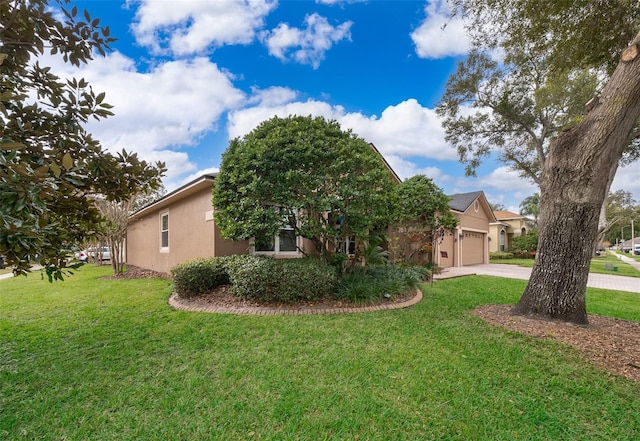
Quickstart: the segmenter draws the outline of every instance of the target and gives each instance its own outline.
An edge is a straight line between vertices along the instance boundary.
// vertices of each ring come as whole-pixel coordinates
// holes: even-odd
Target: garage
[[[462,231],[461,250],[462,266],[485,263],[485,251],[484,247],[486,242],[486,233],[467,231]]]

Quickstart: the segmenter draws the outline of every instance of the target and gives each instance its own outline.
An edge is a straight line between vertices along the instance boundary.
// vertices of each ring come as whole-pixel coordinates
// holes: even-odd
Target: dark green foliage
[[[247,255],[245,256],[237,256],[227,261],[227,268],[232,285],[232,291],[234,295],[240,298],[262,302],[287,302],[306,301],[328,297],[333,294],[336,282],[336,275],[335,268],[318,259],[307,258],[303,259],[274,259],[266,257]]]
[[[429,279],[431,273],[427,268],[416,266],[374,265],[366,267],[354,267],[352,271],[345,275],[339,285],[336,297],[355,303],[371,303],[386,297],[387,295],[391,297],[404,294],[411,289],[417,288],[420,283]]]
[[[150,164],[125,151],[113,154],[103,150],[100,144],[86,129],[88,121],[103,119],[113,114],[105,101],[105,93],[96,93],[85,79],[59,78],[45,64],[51,55],[59,54],[65,62],[77,66],[88,63],[96,52],[104,55],[113,39],[108,28],[103,26],[86,11],[79,13],[76,7],[65,9],[70,0],[56,0],[4,1],[0,2],[0,252],[16,274],[25,273],[30,269],[29,256],[39,255],[49,280],[61,280],[67,263],[63,250],[73,245],[86,242],[100,231],[103,219],[96,207],[92,196],[99,195],[109,201],[124,201],[142,189],[153,189],[159,186],[164,167],[162,163]]]
[[[223,156],[219,174],[213,192],[213,204],[216,208],[215,219],[224,237],[239,240],[269,241],[285,226],[293,229],[296,235],[312,240],[318,254],[330,261],[330,249],[336,238],[365,238],[370,232],[388,226],[390,219],[390,195],[393,184],[392,177],[379,154],[364,140],[349,131],[343,131],[337,122],[318,117],[291,116],[287,118],[275,117],[262,123],[249,134],[231,141]],[[341,227],[336,228],[339,219]]]
[[[180,297],[187,298],[192,297],[211,290],[218,286],[230,283],[223,258],[203,258],[186,262],[175,266],[170,270],[173,278],[175,290]]]
[[[518,236],[514,236],[512,242],[512,251],[520,251],[529,252],[537,250],[538,242],[538,233],[537,229],[532,229],[528,234]]]

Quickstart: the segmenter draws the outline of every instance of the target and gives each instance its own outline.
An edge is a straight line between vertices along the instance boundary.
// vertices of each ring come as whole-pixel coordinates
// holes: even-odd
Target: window
[[[255,245],[255,252],[260,253],[274,253],[278,254],[285,253],[298,253],[297,238],[293,227],[287,225],[281,228],[279,233],[271,242],[258,244]]]
[[[499,251],[505,251],[506,234],[505,230],[501,230],[500,232],[499,243]]]
[[[356,250],[356,243],[355,236],[350,236],[345,238],[343,237],[336,239],[336,252],[349,255],[354,255]]]
[[[170,214],[166,213],[161,215],[161,249],[169,249],[169,215]]]

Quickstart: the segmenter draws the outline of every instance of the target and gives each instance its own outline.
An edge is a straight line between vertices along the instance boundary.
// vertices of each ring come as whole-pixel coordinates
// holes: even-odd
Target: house
[[[468,193],[450,195],[449,207],[458,221],[458,225],[453,232],[446,232],[444,236],[436,246],[435,254],[436,262],[442,268],[463,266],[477,264],[489,263],[489,228],[491,223],[497,221],[483,191],[477,191]]]
[[[283,229],[270,247],[254,249],[249,241],[236,241],[224,239],[214,221],[212,201],[212,191],[217,174],[208,174],[200,177],[130,215],[127,233],[126,262],[131,265],[166,273],[175,265],[196,258],[251,253],[268,255],[278,258],[297,258],[313,249],[312,242],[292,234],[292,230]],[[488,247],[487,242],[489,223],[495,219],[483,193],[478,192],[465,195],[455,195],[449,205],[460,222],[454,235],[448,234],[443,240],[438,251],[438,264],[444,267],[465,265],[475,263],[488,263]]]
[[[512,248],[513,239],[514,237],[527,234],[530,230],[531,221],[524,216],[512,212],[501,210],[494,211],[496,221],[490,224],[490,245],[489,252],[506,251]]]

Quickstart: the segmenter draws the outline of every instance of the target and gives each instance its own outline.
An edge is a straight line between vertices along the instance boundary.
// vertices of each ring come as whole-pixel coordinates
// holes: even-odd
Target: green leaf
[[[62,163],[64,168],[68,170],[72,168],[73,166],[73,159],[70,153],[68,151],[63,157]]]

